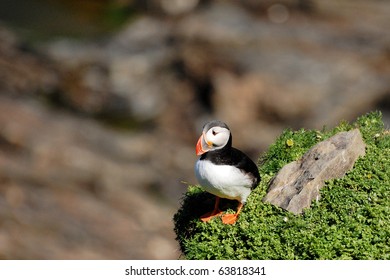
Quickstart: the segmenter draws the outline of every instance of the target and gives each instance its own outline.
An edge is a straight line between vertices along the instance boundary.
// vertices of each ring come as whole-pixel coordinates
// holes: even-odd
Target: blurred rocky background
[[[199,0],[1,0],[0,5],[0,259],[175,259],[180,257],[173,230],[172,216],[176,212],[187,183],[196,183],[192,168],[196,159],[194,147],[204,122],[212,118],[218,118],[228,123],[233,131],[235,145],[246,152],[255,160],[285,128],[321,129],[325,126],[330,127],[342,120],[353,121],[357,116],[372,110],[383,110],[385,122],[390,123],[390,2],[386,0],[284,0],[244,1]]]

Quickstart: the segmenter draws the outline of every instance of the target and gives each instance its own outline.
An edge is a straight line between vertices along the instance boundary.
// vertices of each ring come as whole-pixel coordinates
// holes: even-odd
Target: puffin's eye
[[[216,131],[212,130],[212,133],[214,136],[218,133]]]

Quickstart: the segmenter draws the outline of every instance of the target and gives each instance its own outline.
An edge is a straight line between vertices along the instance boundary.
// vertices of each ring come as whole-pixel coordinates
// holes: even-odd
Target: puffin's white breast
[[[234,199],[244,203],[251,192],[252,178],[236,167],[229,165],[217,165],[207,160],[198,160],[195,165],[195,174],[201,186],[207,191],[222,198]]]

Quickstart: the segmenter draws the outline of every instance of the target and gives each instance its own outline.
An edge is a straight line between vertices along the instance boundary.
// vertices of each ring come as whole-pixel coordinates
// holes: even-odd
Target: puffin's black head
[[[201,155],[206,152],[214,150],[223,148],[223,147],[227,146],[231,147],[232,143],[232,139],[230,129],[226,124],[218,120],[214,120],[209,122],[204,125],[202,134],[198,140],[196,147],[196,154]]]

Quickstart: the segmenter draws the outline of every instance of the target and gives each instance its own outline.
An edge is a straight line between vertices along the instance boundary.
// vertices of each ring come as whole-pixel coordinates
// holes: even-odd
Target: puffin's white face
[[[226,128],[220,127],[217,126],[209,129],[204,136],[206,143],[212,143],[213,148],[221,148],[226,145],[229,139],[230,135],[230,131]]]
[[[226,127],[216,125],[212,126],[213,122],[209,122],[211,123],[206,124],[204,128],[203,132],[198,141],[196,147],[196,155],[200,155],[206,152],[222,148],[228,143],[230,136],[230,131],[225,124],[222,124]]]

